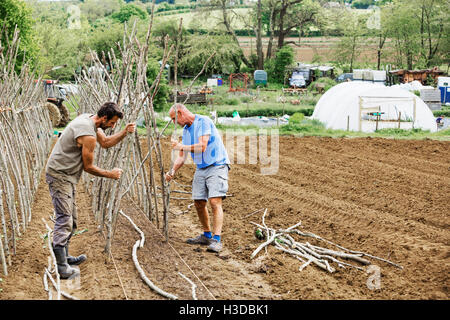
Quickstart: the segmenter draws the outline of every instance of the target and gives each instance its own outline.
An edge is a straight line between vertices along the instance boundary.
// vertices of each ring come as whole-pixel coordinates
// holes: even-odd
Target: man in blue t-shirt
[[[183,104],[176,104],[170,109],[169,114],[172,120],[184,128],[183,131],[182,143],[172,139],[172,148],[179,151],[179,155],[172,168],[166,175],[166,180],[169,181],[173,178],[176,172],[184,163],[189,152],[197,168],[194,177],[192,185],[192,198],[194,201],[198,216],[203,228],[203,233],[196,237],[186,240],[190,244],[201,244],[208,245],[207,251],[219,252],[222,248],[221,235],[223,220],[222,200],[226,198],[226,194],[228,190],[228,172],[230,168],[230,162],[220,134],[211,119],[205,116],[194,114],[187,109]],[[213,229],[211,230],[207,205],[208,199],[213,212]]]

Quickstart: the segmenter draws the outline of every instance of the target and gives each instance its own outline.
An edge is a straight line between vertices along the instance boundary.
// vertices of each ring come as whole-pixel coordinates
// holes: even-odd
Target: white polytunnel
[[[329,129],[369,132],[373,132],[377,129],[394,128],[409,129],[418,128],[432,132],[437,132],[437,126],[432,112],[422,99],[411,92],[398,88],[387,87],[381,84],[377,84],[366,82],[345,82],[337,85],[328,90],[319,100],[311,117],[323,123]]]

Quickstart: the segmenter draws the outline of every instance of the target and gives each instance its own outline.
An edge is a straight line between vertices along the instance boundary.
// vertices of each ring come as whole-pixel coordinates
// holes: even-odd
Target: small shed
[[[450,77],[439,77],[438,80],[438,87],[440,91],[440,99],[441,103],[445,104],[450,103]]]
[[[441,93],[439,89],[431,89],[425,88],[427,89],[421,89],[420,92],[420,97],[430,109],[430,110],[434,111],[437,110],[441,110]]]
[[[262,85],[266,86],[267,84],[267,72],[263,70],[255,70],[254,75],[254,82],[256,86],[258,85]]]
[[[395,70],[389,71],[390,75],[397,77],[400,83],[407,83],[411,82],[415,80],[420,82],[421,84],[425,85],[427,80],[428,76],[432,77],[435,82],[438,77],[445,73],[436,67],[432,69],[418,70],[405,70],[407,69]]]

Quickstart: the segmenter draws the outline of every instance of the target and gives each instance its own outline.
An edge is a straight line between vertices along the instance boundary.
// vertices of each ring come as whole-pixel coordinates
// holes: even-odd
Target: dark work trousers
[[[55,223],[53,233],[53,246],[66,246],[75,231],[77,227],[77,214],[75,202],[75,194],[76,190],[75,185],[67,181],[56,178],[47,174],[46,175],[46,182],[48,183],[55,214]]]

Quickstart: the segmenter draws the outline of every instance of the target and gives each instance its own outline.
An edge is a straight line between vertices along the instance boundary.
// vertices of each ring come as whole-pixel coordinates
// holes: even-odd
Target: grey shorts
[[[229,165],[224,165],[214,166],[215,165],[201,169],[197,168],[195,173],[192,185],[192,200],[207,200],[210,198],[222,197],[224,199],[228,190],[228,177]]]

